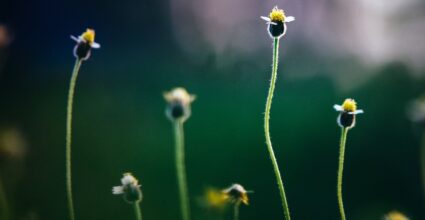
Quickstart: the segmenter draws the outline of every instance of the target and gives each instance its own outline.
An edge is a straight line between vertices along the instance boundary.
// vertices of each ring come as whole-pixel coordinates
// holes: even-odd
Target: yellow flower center
[[[92,44],[94,42],[95,36],[95,31],[93,29],[89,29],[89,27],[81,36],[81,38],[85,40],[88,44]]]
[[[284,21],[286,17],[284,11],[281,9],[276,8],[278,7],[274,7],[270,13],[269,16],[270,20],[276,22],[284,22]]]
[[[408,220],[408,218],[404,215],[401,213],[397,211],[393,211],[391,212],[386,216],[385,220]]]
[[[212,188],[208,189],[207,189],[205,197],[208,204],[210,206],[218,208],[223,207],[226,205],[227,195],[220,191]]]
[[[346,99],[342,105],[343,110],[349,112],[353,112],[357,110],[357,102],[356,104],[355,100],[351,99]]]

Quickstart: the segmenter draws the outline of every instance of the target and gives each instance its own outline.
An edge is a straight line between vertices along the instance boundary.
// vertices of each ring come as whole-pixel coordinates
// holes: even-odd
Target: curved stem
[[[139,202],[134,202],[134,208],[136,219],[137,220],[142,220],[142,216]]]
[[[239,212],[240,202],[236,202],[234,205],[234,220],[239,220]]]
[[[340,144],[339,163],[338,171],[337,188],[337,192],[338,202],[341,218],[341,220],[345,220],[346,219],[345,214],[343,202],[342,193],[342,186],[343,170],[344,162],[345,148],[348,129],[348,128],[343,127],[341,133]]]
[[[71,78],[70,83],[68,94],[67,112],[66,129],[66,182],[67,194],[69,214],[70,220],[74,220],[75,218],[73,199],[72,188],[71,162],[71,150],[72,128],[72,119],[73,101],[76,82],[78,75],[79,70],[82,62],[83,61],[77,58],[74,67]]]
[[[277,184],[279,189],[282,202],[282,206],[284,210],[285,219],[290,220],[290,214],[286,196],[282,179],[277,162],[273,149],[271,141],[269,128],[270,112],[275,85],[277,76],[278,60],[279,38],[274,38],[273,60],[272,73],[271,81],[266,104],[265,113],[264,124],[265,134],[267,146],[270,156],[276,177]]]
[[[179,192],[181,209],[182,217],[183,220],[190,220],[190,209],[189,204],[187,184],[185,166],[184,140],[184,136],[183,121],[179,120],[175,120],[174,122],[175,148],[175,159],[177,172],[177,176]]]

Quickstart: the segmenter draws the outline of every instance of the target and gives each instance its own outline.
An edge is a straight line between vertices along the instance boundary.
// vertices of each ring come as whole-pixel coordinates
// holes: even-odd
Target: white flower
[[[138,202],[141,201],[142,197],[142,193],[140,189],[141,185],[138,184],[138,180],[130,173],[124,173],[122,178],[121,179],[121,186],[114,186],[112,189],[112,194],[117,195],[123,195],[125,200],[130,203],[134,202]]]
[[[336,111],[340,113],[337,119],[337,122],[340,127],[347,128],[351,128],[355,126],[356,119],[355,121],[355,115],[364,113],[364,111],[360,109],[357,109],[357,104],[354,99],[352,99],[348,98],[347,100],[346,98],[342,105],[338,105],[336,104],[333,106]]]
[[[247,191],[242,185],[238,184],[232,184],[231,186],[226,189],[225,189],[222,191],[228,200],[233,203],[239,203],[241,202],[248,206],[249,203],[249,199],[247,194],[253,192],[251,191]]]
[[[71,39],[77,42],[78,43],[87,43],[89,44],[91,48],[97,49],[100,48],[100,44],[99,44],[94,41],[95,37],[95,32],[93,29],[89,29],[89,27],[84,33],[77,37],[71,35]]]
[[[77,42],[73,52],[75,57],[82,60],[86,60],[90,57],[92,48],[96,49],[100,48],[100,44],[96,43],[95,40],[95,31],[92,29],[87,29],[84,33],[77,37],[71,35],[71,39]]]
[[[261,16],[261,19],[265,20],[268,26],[267,31],[268,29],[269,35],[273,38],[279,38],[285,35],[287,29],[286,24],[286,23],[291,22],[295,20],[295,17],[291,16],[286,16],[283,10],[278,8],[279,7],[275,6],[270,13],[268,17],[264,16]]]

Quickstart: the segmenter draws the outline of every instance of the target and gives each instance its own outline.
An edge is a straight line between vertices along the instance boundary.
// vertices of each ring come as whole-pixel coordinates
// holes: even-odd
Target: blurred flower
[[[9,29],[6,25],[2,24],[0,24],[0,49],[5,48],[12,42],[12,35]]]
[[[412,122],[417,123],[421,125],[425,126],[425,95],[423,95],[423,96],[411,102],[412,103],[408,106],[407,113],[408,117]]]
[[[176,120],[180,120],[184,121],[191,116],[191,108],[190,104],[195,100],[196,96],[194,95],[189,94],[184,88],[179,87],[173,89],[169,92],[164,92],[164,97],[168,104],[166,111],[166,114],[168,118],[172,121]]]
[[[203,201],[207,207],[218,209],[223,209],[231,205],[239,203],[244,203],[242,204],[248,205],[249,203],[249,199],[247,194],[251,192],[252,191],[246,191],[242,185],[238,184],[234,184],[229,187],[221,190],[216,188],[207,188],[205,192]]]
[[[246,205],[250,204],[249,203],[249,200],[248,195],[249,191],[246,191],[242,185],[238,184],[233,184],[228,188],[222,191],[224,194],[228,202],[229,201],[231,203],[242,203]]]
[[[74,48],[74,56],[82,60],[86,60],[90,57],[91,51],[92,48],[96,49],[100,48],[100,44],[96,43],[95,40],[95,31],[92,29],[87,28],[86,32],[83,33],[78,37],[71,35],[71,39],[77,42],[77,44]]]
[[[403,214],[397,211],[392,211],[388,213],[384,218],[384,220],[409,220],[409,218],[408,218]]]
[[[142,186],[138,184],[138,180],[130,173],[124,173],[122,178],[121,179],[122,186],[114,186],[112,189],[112,193],[115,195],[123,195],[124,199],[129,203],[141,202],[142,198],[142,193],[140,187]]]
[[[205,198],[206,205],[209,207],[220,209],[224,208],[227,204],[227,198],[226,194],[223,193],[223,191],[215,188],[208,188],[205,192],[204,198]]]
[[[275,6],[270,13],[268,17],[262,16],[260,17],[264,20],[265,20],[268,25],[268,29],[269,33],[272,38],[279,38],[285,35],[287,27],[286,28],[286,23],[294,21],[296,19],[292,16],[288,16],[287,18],[283,10],[278,8],[279,7]]]
[[[352,99],[348,98],[347,100],[346,98],[342,105],[338,105],[336,104],[333,106],[336,111],[340,112],[340,113],[337,119],[338,124],[340,127],[351,128],[355,126],[355,115],[358,114],[364,113],[363,109],[362,111],[357,109],[357,104],[354,99]]]
[[[27,144],[21,132],[18,130],[14,128],[9,128],[0,131],[0,161],[7,158],[12,159],[21,159],[26,155],[27,145]]]

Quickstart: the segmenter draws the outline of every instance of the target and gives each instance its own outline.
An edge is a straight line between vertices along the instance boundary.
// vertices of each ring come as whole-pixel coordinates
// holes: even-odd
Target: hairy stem
[[[290,220],[290,214],[286,196],[282,179],[272,145],[269,128],[270,112],[275,85],[277,76],[278,60],[279,38],[274,38],[273,61],[272,69],[272,73],[268,95],[266,104],[264,121],[264,125],[267,148],[269,152],[271,161],[273,166],[276,177],[277,184],[279,189],[281,198],[282,206],[284,211],[285,219]]]
[[[338,202],[341,218],[341,220],[346,220],[343,202],[342,193],[342,189],[343,169],[344,163],[345,147],[348,130],[349,129],[344,127],[341,131],[340,145],[339,162],[338,172],[337,185],[337,192]]]
[[[73,101],[75,89],[76,82],[78,75],[79,70],[83,60],[77,58],[74,67],[71,78],[70,83],[68,94],[67,112],[66,129],[66,178],[67,198],[68,202],[69,216],[70,220],[75,220],[74,206],[73,201],[72,187],[71,158],[71,152],[72,130],[72,119]]]
[[[234,205],[234,220],[239,220],[239,212],[240,202],[236,202]]]
[[[134,202],[134,205],[133,203],[136,219],[137,220],[142,220],[141,208],[140,207],[140,202]]]
[[[175,158],[177,174],[178,187],[179,191],[181,211],[183,220],[190,220],[190,208],[189,204],[187,184],[185,166],[184,140],[184,136],[183,121],[179,120],[175,120],[174,122],[175,148]]]

